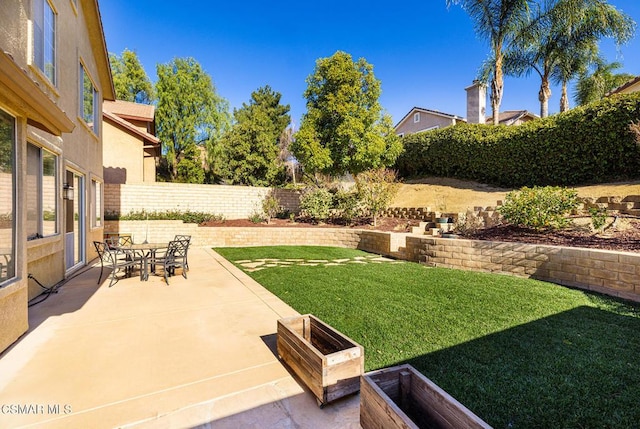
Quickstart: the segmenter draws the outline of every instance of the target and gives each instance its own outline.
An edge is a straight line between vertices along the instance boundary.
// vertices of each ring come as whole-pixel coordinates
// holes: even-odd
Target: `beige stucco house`
[[[160,141],[155,135],[155,106],[118,100],[116,101],[105,101],[103,105],[103,153],[104,179],[105,183],[119,184],[130,183],[156,182],[156,168],[161,154]]]
[[[490,116],[486,116],[486,85],[478,81],[474,81],[469,87],[465,88],[466,94],[466,99],[467,117],[463,118],[456,115],[444,113],[437,111],[423,108],[413,107],[398,123],[395,127],[396,134],[401,136],[423,132],[441,128],[463,122],[484,124],[485,123],[492,123],[493,118]],[[511,126],[521,124],[538,118],[538,116],[525,110],[512,110],[501,112],[499,116],[499,124]]]
[[[615,94],[627,94],[635,92],[640,92],[640,75],[628,81],[622,85],[614,89],[606,95],[609,96]]]
[[[95,257],[91,242],[103,238],[102,101],[114,99],[114,91],[97,0],[15,0],[0,2],[0,188],[2,197],[0,201],[0,351],[4,350],[28,329],[28,301],[42,292],[35,280],[46,286],[53,286],[70,276]]]
[[[418,107],[414,107],[395,125],[395,131],[397,135],[401,136],[423,132],[454,125],[459,122],[465,122],[464,118],[454,115],[429,109]]]

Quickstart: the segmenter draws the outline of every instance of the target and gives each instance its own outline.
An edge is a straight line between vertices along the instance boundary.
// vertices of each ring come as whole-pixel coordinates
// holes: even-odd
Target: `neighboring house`
[[[608,96],[615,94],[627,94],[635,92],[640,92],[640,75],[630,80],[606,94]]]
[[[517,125],[534,120],[539,118],[539,116],[530,112],[526,110],[509,110],[499,113],[499,124],[508,126]],[[486,123],[492,123],[493,119],[492,115],[485,118]]]
[[[492,117],[486,117],[486,86],[478,81],[474,81],[469,87],[465,88],[467,95],[467,119],[463,118],[456,115],[448,114],[433,110],[415,107],[410,110],[409,113],[402,118],[395,127],[396,134],[401,136],[428,131],[456,124],[460,122],[477,123],[492,123]],[[518,125],[538,118],[538,116],[525,110],[517,111],[506,111],[499,114],[499,123],[505,125]]]
[[[105,183],[123,184],[130,183],[156,182],[156,168],[161,154],[160,141],[155,135],[155,106],[118,100],[116,101],[105,101],[103,105],[103,155],[104,177]]]
[[[457,116],[433,110],[417,107],[413,107],[397,124],[395,127],[396,134],[401,136],[423,132],[454,125],[459,122],[465,122],[464,118]]]
[[[104,99],[114,99],[114,90],[97,0],[15,0],[0,2],[0,187],[1,191],[0,206],[0,351],[4,350],[28,329],[28,302],[42,291],[35,280],[46,286],[55,285],[86,265],[96,256],[91,241],[103,239],[102,103]]]

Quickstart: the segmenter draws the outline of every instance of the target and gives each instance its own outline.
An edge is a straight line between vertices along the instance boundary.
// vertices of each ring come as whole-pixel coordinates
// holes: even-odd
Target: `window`
[[[0,200],[0,285],[4,282],[16,276],[15,263],[15,239],[16,197],[15,193],[16,185],[15,168],[16,132],[15,119],[0,109],[0,194],[2,197]]]
[[[416,123],[420,122],[420,112],[416,112],[415,114],[414,112],[414,123]]]
[[[56,47],[56,14],[47,0],[33,0],[33,62],[55,86],[56,83],[56,69],[55,65]]]
[[[92,187],[93,205],[94,207],[92,219],[92,227],[98,227],[102,226],[102,183],[92,179]]]
[[[57,157],[48,151],[32,144],[27,144],[27,178],[26,185],[27,239],[31,240],[53,235],[58,232],[57,221]]]
[[[99,112],[98,94],[90,77],[87,73],[82,63],[80,66],[80,92],[81,96],[80,103],[80,116],[91,130],[98,136],[100,123]]]

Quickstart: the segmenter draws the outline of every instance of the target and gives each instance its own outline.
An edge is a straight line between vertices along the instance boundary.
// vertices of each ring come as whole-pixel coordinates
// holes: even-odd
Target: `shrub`
[[[169,210],[161,212],[154,211],[152,212],[147,212],[144,210],[139,211],[132,211],[125,215],[122,215],[117,212],[105,212],[105,220],[181,220],[186,223],[195,223],[200,224],[209,221],[220,220],[224,220],[224,216],[210,213],[189,211],[182,212],[177,210]]]
[[[606,209],[602,209],[594,207],[589,208],[589,215],[590,213],[593,228],[597,231],[601,230],[604,226],[606,222],[607,214]]]
[[[265,196],[262,202],[262,210],[266,218],[267,223],[270,223],[270,219],[275,217],[283,210],[277,197],[272,194]]]
[[[330,215],[331,210],[333,206],[333,196],[330,191],[325,188],[311,188],[304,191],[300,201],[300,208],[304,215],[309,217],[315,221],[325,221]]]
[[[399,188],[399,184],[396,178],[396,172],[383,168],[362,172],[356,176],[356,184],[360,198],[363,202],[364,206],[373,215],[374,226],[377,226],[377,216],[382,212],[387,209],[397,193]]]
[[[398,159],[396,166],[402,176],[438,176],[472,180],[504,187],[539,186],[551,185],[560,186],[572,186],[587,183],[601,183],[625,179],[640,178],[640,169],[636,168],[640,160],[640,145],[637,141],[640,130],[640,93],[605,98],[596,103],[574,108],[567,112],[512,127],[474,124],[461,124],[423,133],[413,134],[403,138],[405,151]]]
[[[336,216],[342,218],[349,226],[353,221],[353,219],[363,216],[364,208],[357,192],[352,191],[338,190],[334,196],[335,204]]]
[[[497,209],[508,223],[520,226],[537,229],[552,228],[561,228],[569,224],[569,220],[565,216],[577,207],[579,203],[576,190],[564,188],[546,186],[548,187],[535,187],[531,188],[525,187],[517,191],[510,192],[506,195],[504,204]]]

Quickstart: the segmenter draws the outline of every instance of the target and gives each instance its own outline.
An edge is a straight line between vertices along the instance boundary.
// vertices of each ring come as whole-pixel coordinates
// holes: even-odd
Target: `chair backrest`
[[[168,247],[167,254],[175,258],[182,258],[186,256],[189,245],[189,242],[185,240],[174,240],[169,242]]]
[[[95,247],[99,257],[103,265],[108,264],[113,264],[117,259],[115,253],[109,246],[106,242],[93,241]]]
[[[175,235],[174,240],[174,241],[181,240],[185,241],[188,243],[190,242],[191,236],[192,235]]]
[[[123,235],[118,237],[118,246],[122,247],[127,246],[131,246],[133,243],[132,237],[127,235]]]
[[[100,259],[103,260],[103,256],[108,247],[106,242],[94,241],[93,242],[94,246],[97,252]]]

